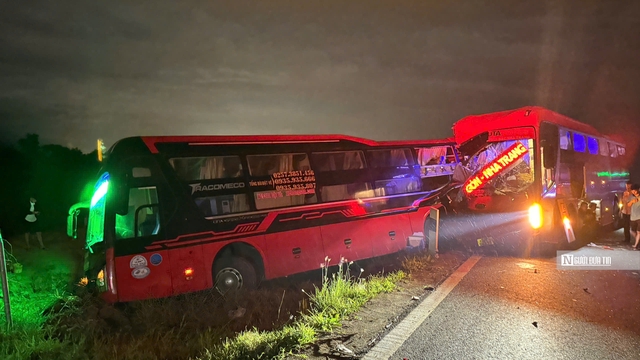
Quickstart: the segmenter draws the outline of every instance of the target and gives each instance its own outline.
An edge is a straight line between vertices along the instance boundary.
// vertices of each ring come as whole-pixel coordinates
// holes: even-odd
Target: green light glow
[[[108,190],[109,181],[105,180],[97,189],[94,194],[91,200],[91,207],[92,207],[105,196]]]
[[[597,175],[599,177],[627,177],[630,175],[629,172],[617,172],[611,173],[607,171],[605,172],[598,172]]]
[[[93,252],[91,246],[101,242],[104,240],[104,230],[105,214],[106,196],[108,189],[110,175],[106,172],[98,181],[96,185],[95,191],[92,197],[91,202],[86,241],[86,246],[89,251]]]

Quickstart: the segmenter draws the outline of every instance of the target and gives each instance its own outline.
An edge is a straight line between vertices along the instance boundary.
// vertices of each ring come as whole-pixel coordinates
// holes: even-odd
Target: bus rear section
[[[545,250],[577,247],[589,239],[589,225],[595,229],[595,224],[587,224],[578,209],[582,202],[595,205],[594,218],[599,228],[616,224],[619,217],[618,199],[629,173],[625,169],[624,145],[601,134],[593,127],[540,107],[528,107],[514,110],[467,117],[454,124],[454,135],[461,151],[466,157],[454,174],[454,181],[459,188],[451,190],[450,209],[464,215],[460,218],[465,225],[452,235],[442,229],[442,236],[459,236],[463,233],[474,246],[497,245],[529,256],[533,248],[543,244]]]
[[[257,285],[260,281],[317,269],[329,258],[331,267],[343,259],[354,261],[395,253],[408,247],[424,248],[424,223],[438,190],[425,187],[416,148],[409,144],[393,143],[381,144],[368,140],[339,136],[255,136],[251,137],[186,137],[126,138],[115,144],[108,153],[90,205],[87,240],[89,276],[96,279],[107,301],[118,302],[163,297],[215,287],[222,292]]]

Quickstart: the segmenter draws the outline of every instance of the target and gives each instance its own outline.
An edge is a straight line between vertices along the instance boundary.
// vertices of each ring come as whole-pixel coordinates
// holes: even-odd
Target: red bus
[[[449,182],[458,159],[452,140],[403,142],[380,142],[340,135],[307,135],[303,136],[207,136],[133,137],[120,140],[106,154],[90,205],[86,243],[87,252],[85,271],[90,280],[94,280],[108,302],[121,302],[163,297],[215,287],[222,293],[242,287],[254,287],[263,279],[271,279],[320,268],[326,256],[334,266],[342,258],[355,261],[389,254],[408,248],[424,248],[424,224],[436,192]],[[74,207],[69,216],[77,216],[78,212]],[[72,227],[78,222],[70,218],[68,222]]]
[[[593,127],[541,107],[525,107],[519,109],[466,117],[453,124],[454,138],[465,158],[454,174],[454,187],[449,192],[449,207],[453,210],[475,216],[473,224],[465,229],[480,246],[488,244],[514,246],[519,242],[525,242],[527,252],[534,244],[545,243],[553,245],[553,249],[568,247],[575,239],[575,232],[582,228],[578,215],[578,204],[583,201],[597,204],[596,217],[600,225],[617,227],[621,217],[619,202],[629,176],[625,145],[602,134]],[[441,235],[445,236],[446,230],[441,228]]]

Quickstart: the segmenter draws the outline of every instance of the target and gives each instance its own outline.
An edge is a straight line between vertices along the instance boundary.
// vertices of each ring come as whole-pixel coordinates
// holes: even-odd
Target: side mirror
[[[480,150],[487,145],[489,136],[488,132],[484,132],[468,140],[459,146],[458,151],[464,156],[469,156],[474,154]]]
[[[544,168],[550,169],[556,167],[557,159],[557,147],[549,144],[543,144],[542,148],[543,152],[543,164]]]
[[[113,182],[115,188],[111,195],[114,197],[113,205],[114,203],[114,212],[119,215],[126,215],[129,210],[129,180],[127,175],[120,177],[121,181]]]
[[[543,152],[543,166],[548,169],[556,168],[558,155],[559,134],[558,127],[554,125],[549,123],[543,122],[541,126],[540,135],[541,141],[540,146]]]

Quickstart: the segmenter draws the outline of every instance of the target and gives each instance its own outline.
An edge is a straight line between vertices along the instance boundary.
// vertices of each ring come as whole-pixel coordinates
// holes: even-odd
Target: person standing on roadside
[[[635,243],[633,247],[634,250],[639,250],[640,238],[640,187],[637,183],[631,186],[632,199],[627,203],[630,207],[630,231],[634,234],[635,238]]]
[[[28,213],[25,218],[27,225],[27,229],[25,233],[25,237],[27,249],[30,249],[30,235],[35,234],[39,242],[41,249],[45,249],[43,243],[41,231],[40,232],[37,216],[39,215],[39,211],[36,210],[36,199],[32,197],[30,199],[30,209]]]
[[[622,219],[624,231],[624,242],[631,242],[630,231],[630,206],[627,205],[633,198],[631,192],[632,181],[626,181],[626,189],[623,194],[622,201]]]

